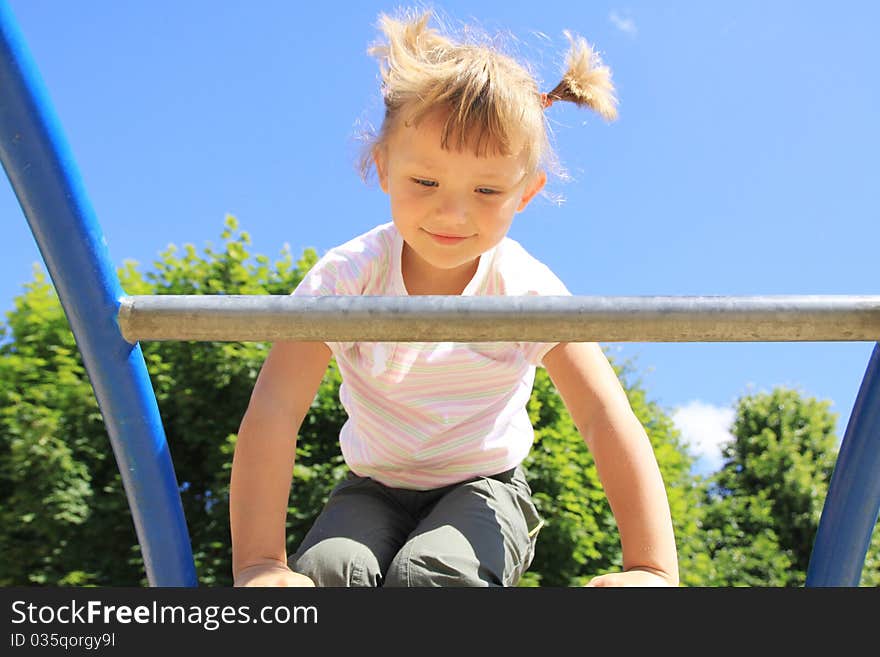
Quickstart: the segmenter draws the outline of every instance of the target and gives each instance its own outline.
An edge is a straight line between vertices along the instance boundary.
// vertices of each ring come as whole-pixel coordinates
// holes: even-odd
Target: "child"
[[[274,344],[260,373],[239,433],[233,463],[230,506],[235,586],[514,586],[531,563],[541,522],[520,464],[529,452],[534,435],[526,410],[537,364],[545,366],[592,454],[620,531],[624,571],[592,578],[591,586],[678,585],[678,566],[670,513],[663,483],[650,443],[606,357],[596,343],[286,343]],[[382,190],[390,197],[392,220],[330,251],[308,272],[294,295],[569,295],[554,273],[506,236],[515,214],[522,211],[545,184],[544,166],[550,159],[544,112],[554,101],[572,101],[614,119],[616,101],[609,73],[583,39],[572,38],[568,72],[554,90],[543,95],[522,65],[486,46],[455,43],[428,26],[429,14],[399,20],[381,16],[386,43],[370,50],[381,62],[386,117],[364,161],[364,174],[374,164]],[[350,473],[332,492],[318,519],[288,562],[285,525],[297,434],[331,357],[335,355],[343,380],[339,395],[349,417],[338,438]]]

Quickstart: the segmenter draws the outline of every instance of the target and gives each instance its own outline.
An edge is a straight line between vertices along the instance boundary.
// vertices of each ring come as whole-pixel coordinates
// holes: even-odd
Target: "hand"
[[[669,576],[662,573],[648,570],[638,569],[633,569],[627,571],[610,573],[594,577],[587,583],[586,587],[666,587],[677,586],[677,584],[670,580]]]
[[[234,578],[234,587],[315,587],[314,582],[307,576],[294,572],[285,564],[278,562],[256,564],[243,569]]]

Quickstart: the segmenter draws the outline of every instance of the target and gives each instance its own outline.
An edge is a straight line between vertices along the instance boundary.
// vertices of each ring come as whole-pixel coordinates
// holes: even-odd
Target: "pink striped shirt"
[[[349,416],[339,435],[341,449],[347,465],[358,475],[370,477],[388,486],[420,490],[436,488],[481,475],[491,475],[517,466],[527,455],[535,438],[526,408],[532,389],[536,367],[555,343],[524,343],[328,342],[342,375],[340,399]],[[292,294],[308,296],[343,295],[407,296],[400,266],[403,240],[393,223],[386,223],[328,251],[308,273]],[[475,275],[463,291],[462,295],[570,295],[564,284],[547,267],[529,254],[518,242],[506,237],[498,246],[482,255]]]

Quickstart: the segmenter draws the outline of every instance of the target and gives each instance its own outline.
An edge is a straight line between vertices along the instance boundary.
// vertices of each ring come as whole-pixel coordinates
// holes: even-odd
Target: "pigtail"
[[[566,62],[567,69],[561,81],[549,92],[541,95],[541,102],[546,109],[555,101],[569,101],[590,108],[607,120],[617,119],[617,101],[609,67],[603,64],[600,57],[582,37],[576,37],[568,31],[564,32],[571,45]]]

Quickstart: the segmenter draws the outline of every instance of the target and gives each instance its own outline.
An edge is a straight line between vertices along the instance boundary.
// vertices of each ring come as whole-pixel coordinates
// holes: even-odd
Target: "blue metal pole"
[[[880,510],[880,343],[876,343],[850,417],[830,483],[813,548],[807,574],[806,587],[858,586],[867,553]]]
[[[73,332],[100,407],[124,485],[144,559],[148,580],[152,586],[197,586],[197,579],[178,487],[154,392],[140,347],[124,341],[116,319],[123,292],[108,253],[106,244],[71,154],[39,74],[6,1],[0,0],[0,159],[34,235]]]

